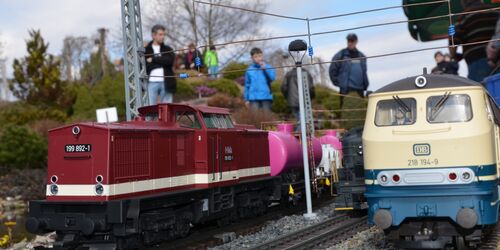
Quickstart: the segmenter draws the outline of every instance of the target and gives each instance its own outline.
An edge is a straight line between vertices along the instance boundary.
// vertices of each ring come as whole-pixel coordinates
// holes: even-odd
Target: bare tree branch
[[[164,24],[167,28],[167,43],[177,49],[186,48],[189,43],[197,41],[198,47],[244,39],[254,39],[259,37],[263,20],[263,15],[203,4],[193,4],[193,0],[151,0],[144,3],[143,20],[143,27],[147,30],[155,24]],[[217,0],[206,0],[210,3],[232,5],[253,10],[262,11],[268,6],[263,0],[241,1]],[[224,58],[226,62],[237,59],[246,53],[252,45],[252,43],[235,45],[224,46],[226,58]]]
[[[82,36],[78,37],[68,36],[64,38],[63,47],[61,57],[61,72],[63,76],[63,79],[72,80],[79,79],[80,75],[78,74],[83,66],[83,62],[88,58],[92,45],[90,38]]]

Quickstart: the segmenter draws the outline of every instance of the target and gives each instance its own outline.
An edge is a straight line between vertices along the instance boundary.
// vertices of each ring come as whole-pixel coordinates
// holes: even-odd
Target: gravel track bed
[[[294,215],[286,216],[277,220],[266,222],[266,223],[259,232],[246,235],[241,235],[232,241],[227,243],[210,249],[215,250],[243,249],[252,247],[281,236],[314,224],[329,218],[333,217],[335,213],[333,205],[327,205],[315,211],[317,217],[309,220],[304,218],[302,215]]]

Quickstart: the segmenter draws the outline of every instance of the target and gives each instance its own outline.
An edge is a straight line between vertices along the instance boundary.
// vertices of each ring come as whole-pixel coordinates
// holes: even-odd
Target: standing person
[[[438,51],[434,54],[434,58],[436,62],[436,65],[431,71],[432,74],[453,74],[457,75],[458,73],[458,63],[455,63],[457,62],[451,60],[451,58],[449,54],[443,55],[442,51]]]
[[[156,104],[159,96],[160,102],[167,103],[171,103],[173,100],[173,95],[176,90],[176,81],[173,70],[173,66],[175,59],[175,54],[172,48],[164,44],[165,33],[166,31],[165,27],[161,25],[154,25],[152,28],[152,40],[145,46],[146,62],[146,70],[149,77],[148,90],[149,104],[152,105]]]
[[[435,58],[436,65],[431,71],[432,74],[443,74],[446,70],[446,62],[445,62],[443,53],[441,51],[437,51],[434,55],[434,60]]]
[[[447,74],[451,74],[458,75],[459,65],[451,56],[449,53],[446,53],[444,56],[444,60],[447,64],[447,67],[445,73]]]
[[[247,105],[254,109],[260,109],[264,110],[271,111],[272,103],[273,98],[271,88],[271,82],[275,80],[275,70],[270,67],[272,66],[264,62],[263,57],[263,51],[259,48],[253,48],[250,52],[252,60],[252,65],[250,65],[245,73],[244,96]]]
[[[284,77],[283,82],[281,86],[281,91],[287,101],[288,105],[292,111],[297,121],[299,121],[300,117],[299,98],[297,73],[295,69],[291,69],[293,70],[288,71]],[[302,70],[302,75],[304,80],[303,82],[304,86],[308,86],[310,94],[311,99],[315,97],[314,87],[313,82],[313,78],[309,71],[304,68]]]
[[[488,11],[484,12],[478,12],[459,16],[456,25],[456,32],[453,38],[455,44],[473,43],[488,40],[494,35],[496,22],[498,18],[498,12],[492,11]],[[468,78],[472,80],[480,82],[487,76],[488,76],[492,69],[488,63],[486,52],[486,48],[487,44],[483,43],[478,43],[476,44],[462,46],[463,56],[456,53],[457,51],[457,47],[453,46],[449,48],[450,54],[457,62],[464,58],[468,66]],[[474,11],[486,9],[492,7],[483,3],[479,0],[462,0],[462,4],[464,7],[464,11]],[[452,43],[451,36],[450,38],[450,46]]]
[[[367,90],[369,83],[367,75],[367,65],[365,55],[357,49],[358,38],[356,34],[351,33],[346,36],[347,42],[347,48],[342,49],[332,58],[332,62],[329,69],[329,73],[332,83],[340,88],[340,107],[343,108],[344,96],[341,95],[347,95],[352,91],[357,92],[360,97],[364,98],[364,91]],[[334,62],[338,60],[343,60],[346,61]],[[351,60],[347,60],[344,59],[353,59]]]
[[[217,79],[218,69],[218,57],[216,49],[217,48],[213,45],[211,45],[207,51],[204,58],[204,63],[208,68],[208,72],[210,79]]]
[[[198,49],[196,49],[195,45],[192,43],[191,42],[188,46],[188,51],[185,55],[184,64],[185,62],[185,69],[189,69],[193,70],[197,69],[195,62],[196,57],[200,57],[200,61],[202,55]],[[199,66],[202,67],[202,65]]]
[[[177,70],[181,70],[185,69],[185,61],[184,63],[185,57],[185,53],[183,51],[179,51],[176,56],[175,59],[174,69]]]

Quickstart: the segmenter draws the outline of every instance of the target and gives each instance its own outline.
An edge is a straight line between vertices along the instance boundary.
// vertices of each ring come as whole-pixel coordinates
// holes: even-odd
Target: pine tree
[[[9,86],[16,97],[29,103],[43,107],[54,107],[65,108],[71,104],[72,97],[65,95],[66,87],[66,83],[60,79],[60,63],[58,59],[47,52],[49,44],[45,42],[39,30],[29,30],[30,37],[26,42],[28,55],[19,59],[15,59],[13,63],[14,73],[14,82]]]

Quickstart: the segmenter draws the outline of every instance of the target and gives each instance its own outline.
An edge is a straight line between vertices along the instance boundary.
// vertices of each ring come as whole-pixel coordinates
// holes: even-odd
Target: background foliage
[[[29,127],[10,125],[3,128],[0,134],[0,166],[10,168],[36,168],[45,166],[47,158],[47,142],[45,138],[32,131]]]
[[[116,106],[120,120],[125,120],[124,75],[107,57],[102,46],[92,50],[86,59],[72,60],[71,52],[76,50],[78,55],[85,54],[84,49],[88,47],[86,39],[74,38],[77,47],[68,47],[63,50],[62,58],[66,65],[60,65],[59,58],[48,53],[48,45],[39,31],[31,30],[26,42],[27,55],[13,61],[14,80],[10,87],[20,101],[9,103],[0,103],[0,164],[0,168],[36,168],[45,166],[47,158],[47,130],[77,121],[95,121],[95,109]],[[173,101],[230,108],[235,122],[242,124],[252,124],[259,128],[263,122],[284,120],[295,121],[285,99],[280,90],[281,79],[274,81],[271,87],[273,95],[272,112],[249,110],[242,97],[243,93],[244,72],[227,72],[215,81],[200,77],[177,80],[177,91]],[[313,109],[325,111],[315,114],[316,124],[319,129],[334,128],[349,128],[363,124],[365,111],[339,112],[340,105],[338,93],[325,87],[316,86],[316,97],[313,101]],[[366,101],[355,97],[345,99],[344,109],[366,109]],[[224,71],[237,71],[246,69],[249,64],[233,61],[224,67]],[[81,66],[75,71],[74,63]],[[185,71],[191,75],[196,75],[196,72]]]

